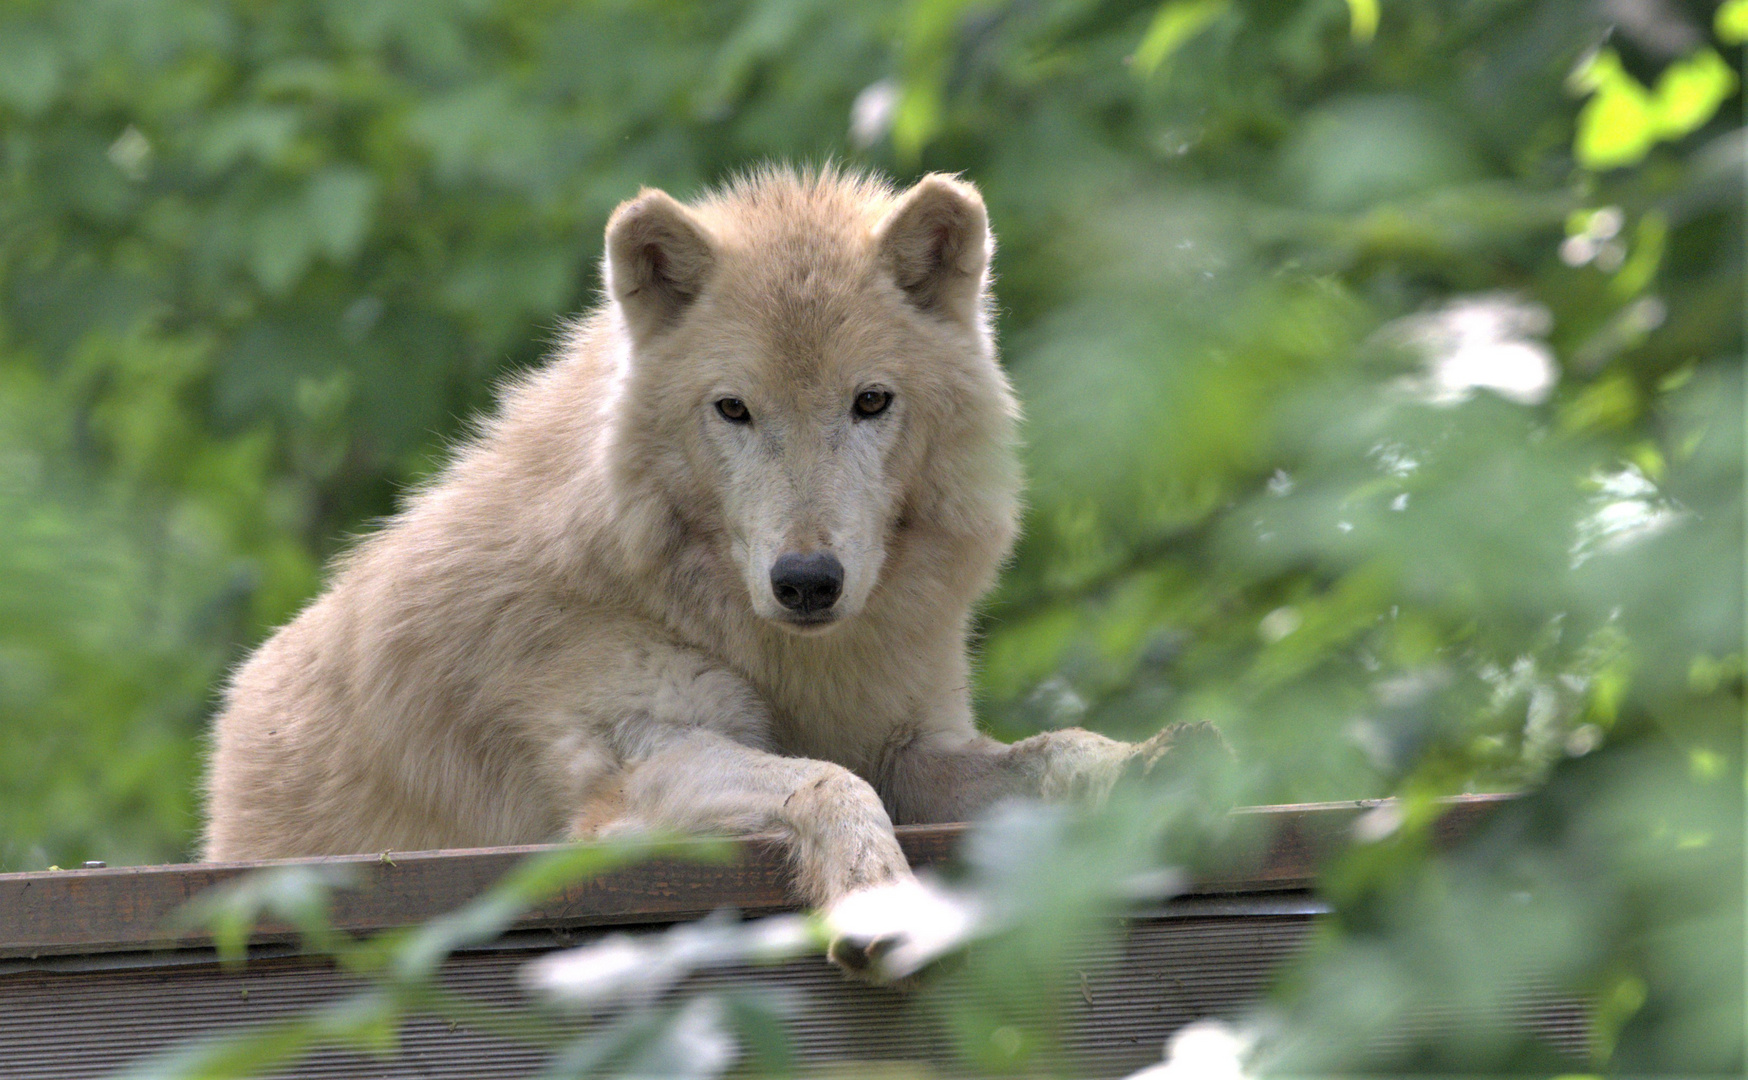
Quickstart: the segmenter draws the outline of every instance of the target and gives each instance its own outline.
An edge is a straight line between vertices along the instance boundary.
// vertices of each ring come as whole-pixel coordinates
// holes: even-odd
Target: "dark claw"
[[[900,942],[898,937],[881,937],[868,942],[841,936],[830,943],[826,956],[849,977],[857,981],[891,990],[908,991],[916,985],[919,976],[914,974],[895,979],[883,972],[880,959]]]

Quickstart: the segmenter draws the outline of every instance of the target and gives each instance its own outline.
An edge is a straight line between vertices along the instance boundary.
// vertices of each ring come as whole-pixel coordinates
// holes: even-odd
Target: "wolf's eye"
[[[750,413],[742,399],[731,397],[726,397],[715,402],[715,408],[724,419],[732,423],[741,424],[749,423],[751,419]]]
[[[892,392],[881,390],[866,390],[859,394],[854,405],[855,414],[860,418],[871,418],[884,412],[891,403],[893,396]]]

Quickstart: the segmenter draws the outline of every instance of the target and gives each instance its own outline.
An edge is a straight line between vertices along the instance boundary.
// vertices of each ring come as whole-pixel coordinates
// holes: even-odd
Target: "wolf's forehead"
[[[819,227],[809,228],[806,222],[788,222],[777,228],[747,231],[736,237],[723,266],[725,280],[743,291],[796,303],[822,303],[861,285],[868,263],[866,237],[840,223],[819,223]]]
[[[871,288],[870,260],[864,243],[857,236],[789,228],[746,237],[722,262],[717,291],[717,303],[734,313],[743,330],[751,333],[769,358],[795,367],[794,375],[812,374],[847,350],[854,351],[877,327],[887,313],[878,290]]]

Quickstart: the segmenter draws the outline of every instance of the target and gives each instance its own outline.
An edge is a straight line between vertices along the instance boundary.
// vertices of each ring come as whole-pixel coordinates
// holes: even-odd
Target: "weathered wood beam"
[[[202,932],[171,932],[167,923],[178,908],[201,893],[263,867],[295,864],[350,867],[353,884],[334,893],[331,916],[334,927],[355,934],[418,923],[456,908],[484,892],[529,855],[554,850],[554,845],[330,857],[251,863],[174,865],[0,874],[0,959],[207,946],[211,939]],[[738,840],[739,859],[729,863],[662,857],[573,884],[517,921],[515,929],[667,923],[726,907],[762,913],[794,906],[786,856],[776,837],[756,836]],[[1199,879],[1191,890],[1200,894],[1309,888],[1322,859],[1351,834],[1353,820],[1380,804],[1360,802],[1243,808],[1236,812],[1241,830],[1256,835],[1251,854],[1226,871]],[[906,826],[896,830],[913,867],[939,866],[950,861],[964,825]],[[1434,832],[1444,844],[1465,833],[1486,810],[1506,796],[1469,796],[1452,800]],[[295,940],[293,927],[270,921],[259,926],[250,941],[259,944]]]

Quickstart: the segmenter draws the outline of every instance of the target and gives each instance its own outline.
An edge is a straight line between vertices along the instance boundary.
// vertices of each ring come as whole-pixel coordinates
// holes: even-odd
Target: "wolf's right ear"
[[[925,312],[973,325],[977,320],[986,285],[986,273],[993,243],[983,202],[975,186],[942,174],[930,174],[901,196],[877,231],[881,254],[898,285],[914,305]]]
[[[663,191],[648,189],[617,207],[606,228],[606,276],[609,293],[619,303],[633,334],[641,339],[672,324],[700,293],[715,261],[713,246],[705,228],[686,208]]]

